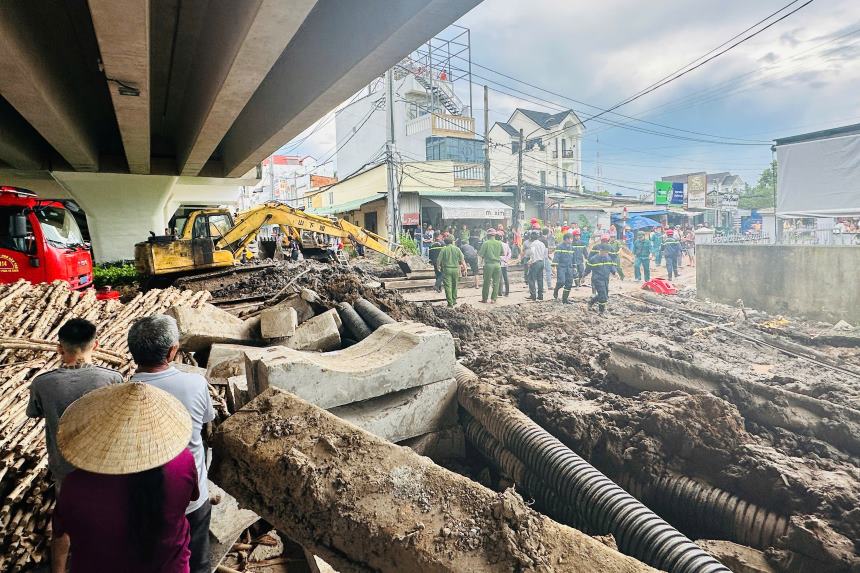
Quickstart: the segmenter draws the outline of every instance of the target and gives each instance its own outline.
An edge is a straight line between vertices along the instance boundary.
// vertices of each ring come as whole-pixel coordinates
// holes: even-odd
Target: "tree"
[[[769,168],[764,169],[757,183],[754,187],[748,187],[741,195],[739,202],[739,207],[743,209],[757,209],[774,207],[774,201],[776,181],[776,172],[777,164],[774,160]]]

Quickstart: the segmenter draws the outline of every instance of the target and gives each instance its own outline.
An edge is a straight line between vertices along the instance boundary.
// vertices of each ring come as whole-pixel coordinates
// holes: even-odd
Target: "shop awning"
[[[495,199],[468,197],[427,197],[426,199],[437,205],[442,209],[442,220],[468,219],[497,220],[510,219],[512,211],[511,207]]]
[[[385,195],[379,194],[362,198],[338,204],[317,208],[313,208],[306,210],[310,213],[320,215],[330,215],[349,212],[358,209],[363,205],[370,202],[382,199],[385,199]]]

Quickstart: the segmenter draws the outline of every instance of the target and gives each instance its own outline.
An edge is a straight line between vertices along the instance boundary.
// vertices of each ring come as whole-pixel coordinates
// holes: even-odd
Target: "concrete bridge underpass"
[[[131,258],[134,243],[145,238],[150,230],[160,234],[174,211],[180,204],[227,203],[240,185],[254,183],[259,162],[418,46],[478,4],[481,0],[71,0],[59,2],[0,2],[0,184],[26,187],[45,197],[73,199],[86,211],[95,253],[99,261]]]

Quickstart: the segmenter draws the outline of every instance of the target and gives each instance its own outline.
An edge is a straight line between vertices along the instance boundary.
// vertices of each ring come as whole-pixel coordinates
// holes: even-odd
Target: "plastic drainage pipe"
[[[353,335],[353,339],[357,342],[362,340],[371,335],[372,331],[352,306],[347,302],[341,302],[336,305],[337,311],[346,329]]]
[[[468,389],[480,380],[474,373],[458,364],[455,375],[459,384],[457,401],[495,438],[553,491],[565,503],[581,511],[585,522],[595,531],[613,533],[620,551],[653,566],[671,573],[731,573],[730,570],[580,457],[522,413],[497,399],[478,397]]]
[[[396,321],[367,300],[363,298],[358,298],[353,305],[356,311],[367,324],[374,331],[382,325],[387,324],[395,323]]]

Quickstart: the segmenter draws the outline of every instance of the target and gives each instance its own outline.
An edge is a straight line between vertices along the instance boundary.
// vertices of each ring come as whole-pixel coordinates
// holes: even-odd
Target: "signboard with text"
[[[416,212],[412,213],[402,213],[401,216],[402,222],[401,224],[405,226],[415,226],[419,225],[420,218],[419,213]]]
[[[685,187],[684,183],[674,182],[672,184],[672,190],[670,202],[673,205],[684,205],[685,195]]]
[[[707,177],[706,173],[689,174],[687,182],[686,205],[687,209],[704,209],[706,206],[707,184]]]
[[[668,205],[670,196],[672,193],[672,182],[656,181],[654,184],[655,191],[654,195],[655,199],[655,205]]]

